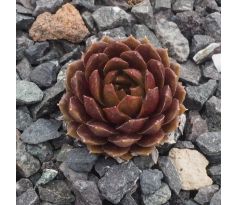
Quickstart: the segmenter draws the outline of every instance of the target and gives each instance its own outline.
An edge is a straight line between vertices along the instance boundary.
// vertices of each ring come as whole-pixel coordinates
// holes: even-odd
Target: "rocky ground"
[[[48,205],[52,204],[103,205],[117,204],[124,205],[158,205],[162,204],[171,205],[192,205],[201,204],[220,205],[221,170],[220,121],[221,110],[220,103],[221,94],[220,45],[221,20],[220,8],[221,0],[146,0],[133,6],[128,4],[123,0],[26,0],[17,0],[16,26],[17,30],[16,45],[17,49],[16,84],[16,101],[17,105],[16,116],[17,138],[16,162],[17,168],[16,185],[17,205]],[[185,106],[189,109],[182,118],[182,122],[178,130],[171,134],[171,144],[166,144],[158,148],[159,156],[137,157],[127,163],[119,163],[114,159],[91,155],[87,151],[80,143],[66,136],[65,126],[62,122],[60,113],[56,105],[64,92],[64,80],[67,64],[73,60],[79,58],[86,47],[103,35],[107,35],[117,38],[122,38],[131,34],[139,38],[146,37],[157,46],[167,47],[172,58],[181,63],[181,80],[186,87],[187,93]],[[140,1],[127,1],[133,4]]]

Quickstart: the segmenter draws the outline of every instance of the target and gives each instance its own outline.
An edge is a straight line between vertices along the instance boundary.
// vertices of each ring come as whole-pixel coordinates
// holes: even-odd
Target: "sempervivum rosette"
[[[122,159],[129,159],[133,156],[138,155],[148,155],[165,139],[167,134],[173,131],[178,127],[179,121],[179,116],[186,110],[183,104],[186,92],[182,84],[178,82],[179,76],[179,65],[170,62],[168,56],[167,49],[160,48],[156,48],[146,39],[138,40],[131,36],[122,40],[114,40],[108,37],[105,37],[90,46],[80,60],[75,61],[68,66],[66,80],[66,92],[59,103],[59,107],[64,116],[67,126],[68,135],[76,138],[86,145],[91,153],[101,153],[113,157],[119,157]]]

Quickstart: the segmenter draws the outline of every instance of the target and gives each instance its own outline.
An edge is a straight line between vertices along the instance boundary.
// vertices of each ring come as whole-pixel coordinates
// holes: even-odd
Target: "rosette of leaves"
[[[86,51],[79,60],[75,61],[68,66],[66,74],[66,91],[59,103],[59,107],[67,124],[67,134],[79,140],[86,145],[88,149],[91,153],[102,154],[113,157],[127,160],[137,155],[149,155],[160,144],[165,140],[167,135],[178,127],[179,123],[179,116],[187,110],[183,104],[186,93],[184,88],[180,82],[178,82],[180,66],[176,63],[170,62],[167,49],[161,48],[155,48],[146,38],[142,40],[138,40],[131,36],[121,40],[115,40],[108,37],[104,37],[99,41],[92,44]]]

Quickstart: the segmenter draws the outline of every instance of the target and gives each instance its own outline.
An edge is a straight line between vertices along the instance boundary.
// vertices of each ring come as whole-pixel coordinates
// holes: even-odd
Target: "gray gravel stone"
[[[168,185],[164,183],[163,182],[159,190],[154,193],[155,194],[147,195],[142,195],[142,199],[145,205],[160,205],[164,204],[169,200],[171,196],[171,192]]]
[[[29,145],[31,144],[26,145],[27,152],[34,156],[35,157],[37,157],[41,162],[50,161],[53,157],[54,156],[52,146],[51,147],[50,143],[40,143],[42,144],[33,145]]]
[[[200,35],[198,34],[193,36],[190,48],[190,53],[192,56],[196,54],[199,51],[203,49],[210,44],[215,42],[215,39],[207,35]]]
[[[17,13],[16,16],[16,28],[20,30],[23,30],[28,31],[28,30],[34,21],[34,17],[29,16]]]
[[[185,134],[185,139],[190,141],[195,142],[196,138],[202,134],[208,132],[208,128],[206,120],[202,119],[201,115],[196,111],[190,111],[188,115],[188,119],[186,123]]]
[[[87,27],[91,32],[96,33],[96,29],[93,17],[92,18],[92,13],[88,12],[89,11],[84,11],[81,15]]]
[[[55,13],[59,7],[65,3],[65,0],[37,0],[36,3],[36,7],[33,13],[34,16],[37,16],[42,13],[47,12],[51,13]]]
[[[174,0],[174,2],[172,6],[173,11],[178,12],[187,11],[191,11],[193,10],[194,0]]]
[[[155,0],[154,7],[155,12],[165,9],[171,9],[171,0]]]
[[[134,163],[130,161],[127,163],[123,163],[119,165],[116,165],[110,168],[103,177],[99,180],[98,185],[100,191],[103,197],[105,198],[109,201],[116,204],[120,202],[120,201],[126,193],[132,189],[132,188],[136,183],[139,177],[140,171],[134,164]]]
[[[163,173],[160,171],[156,169],[153,170],[151,169],[147,170],[145,170],[141,173],[140,178],[140,185],[142,193],[143,194],[145,195],[152,194],[158,190],[160,188],[161,184],[161,180],[163,177]]]
[[[95,0],[72,0],[72,4],[77,6],[84,7],[89,10],[94,10],[95,8]]]
[[[212,13],[206,16],[204,25],[205,33],[210,36],[214,38],[216,41],[220,42],[221,40],[221,14],[219,12],[216,12]]]
[[[220,74],[219,73],[215,67],[214,63],[211,60],[210,62],[206,62],[202,69],[203,76],[206,78],[210,79],[219,80],[220,76]]]
[[[39,160],[38,160],[28,153],[26,152],[26,148],[24,143],[22,141],[18,140],[17,139],[16,152],[16,162],[17,170],[20,174],[20,175],[24,177],[28,177],[36,173],[40,168],[40,164]]]
[[[125,10],[126,10],[132,7],[133,6],[129,5],[127,0],[102,0],[103,3],[110,6],[117,6]]]
[[[216,131],[221,129],[221,100],[218,98],[214,96],[212,96],[205,104],[205,113],[207,118],[208,126],[209,131]]]
[[[160,19],[157,23],[156,28],[156,35],[161,43],[164,47],[168,48],[170,56],[171,56],[177,60],[177,61],[182,62],[186,61],[188,57],[189,53],[189,46],[188,41],[181,33],[179,29],[175,23],[168,21],[164,19]]]
[[[49,52],[48,52],[43,56],[36,60],[36,64],[41,64],[45,62],[52,61],[58,61],[58,60],[64,53],[64,51],[59,47],[57,47],[53,45],[50,49]]]
[[[51,181],[57,176],[58,173],[59,172],[53,169],[44,169],[40,178],[36,183],[36,187],[37,186],[49,183]]]
[[[107,158],[107,159],[104,157],[100,157],[96,162],[95,167],[94,167],[96,172],[98,173],[101,178],[112,166],[113,166],[117,164],[117,162],[112,158]]]
[[[219,190],[219,186],[217,185],[212,185],[204,187],[203,187],[198,190],[198,192],[194,198],[194,200],[200,204],[204,204],[209,203],[215,192],[217,192]]]
[[[33,10],[34,8],[34,1],[30,0],[18,0],[15,2],[20,3],[26,8]]]
[[[87,172],[91,171],[92,167],[93,167],[98,157],[96,155],[90,154],[88,150],[86,148],[82,147],[83,148],[76,148],[68,152],[66,162],[69,167],[70,168],[77,172]]]
[[[16,195],[19,196],[29,189],[29,188],[33,188],[33,186],[30,180],[26,178],[22,178],[16,182]]]
[[[155,165],[154,159],[153,161],[151,154],[150,156],[137,156],[133,158],[133,161],[135,164],[140,170],[149,169],[154,165]]]
[[[28,58],[24,58],[17,64],[16,69],[19,75],[22,80],[28,80],[29,78],[30,73],[32,70],[32,69],[31,65],[27,59]]]
[[[115,28],[99,32],[98,34],[99,38],[104,37],[102,36],[107,36],[111,37],[115,39],[121,39],[126,38],[126,32],[124,28],[122,27],[118,27],[116,28]]]
[[[75,199],[70,189],[66,183],[62,180],[55,180],[45,185],[42,185],[38,187],[40,199],[46,201],[53,203],[60,204],[64,204],[69,203],[74,201]]]
[[[16,81],[21,80],[21,79],[18,73],[16,71]]]
[[[106,7],[101,7],[96,10],[92,15],[93,18],[96,23],[99,30],[102,30],[114,28],[119,26],[123,26],[130,25],[134,20],[132,16],[120,8],[119,7],[105,6]]]
[[[134,199],[130,194],[126,194],[124,198],[121,200],[120,205],[138,205],[136,201]]]
[[[204,12],[204,14],[213,12],[217,11],[221,11],[221,9],[222,8],[218,7],[216,0],[196,0],[195,3],[194,8],[195,6],[195,10],[198,10]]]
[[[181,65],[180,74],[180,78],[182,82],[187,83],[193,85],[199,85],[199,83],[201,76],[201,72],[200,67],[190,60],[189,59],[186,63],[182,64]]]
[[[186,87],[187,95],[187,96],[185,100],[185,105],[188,109],[193,110],[201,110],[201,109],[203,105],[208,99],[208,98],[212,96],[215,91],[217,87],[217,84],[215,80],[209,80],[209,81],[205,83],[198,86],[190,86]]]
[[[186,11],[178,13],[173,17],[172,18],[175,22],[181,31],[182,34],[189,40],[191,40],[194,35],[199,34],[204,34],[203,23],[204,25],[204,18],[200,16],[201,15],[197,12],[193,11]]]
[[[145,0],[133,6],[131,10],[131,13],[135,15],[139,22],[140,22],[146,25],[153,30],[154,26],[153,9],[151,5],[150,0]]]
[[[23,6],[19,4],[16,4],[16,9],[17,13],[29,15],[32,15],[33,11],[30,9],[26,8]]]
[[[199,205],[197,203],[191,200],[187,200],[185,203],[185,205]]]
[[[70,60],[75,59],[75,60],[80,58],[81,56],[81,49],[80,47],[76,47],[75,49],[70,52],[65,54],[61,57],[59,61],[61,65],[64,64]]]
[[[59,134],[58,130],[61,124],[58,122],[41,118],[35,122],[25,129],[21,136],[22,141],[26,143],[33,144],[37,144],[50,140],[60,137],[60,132]]]
[[[28,189],[26,192],[25,192],[19,196],[17,197],[16,201],[16,205],[39,205],[39,202],[40,204],[39,198],[37,194],[33,188]]]
[[[180,181],[179,175],[177,171],[170,158],[166,156],[162,156],[164,157],[160,157],[159,161],[159,165],[164,174],[165,178],[166,181],[172,190],[177,194],[179,194],[180,191],[182,186],[181,183],[181,179]]]
[[[73,183],[74,194],[75,193],[77,199],[78,205],[102,205],[102,200],[101,202],[100,196],[96,183],[92,181],[80,180],[78,180]]]
[[[20,108],[16,110],[16,128],[22,131],[28,127],[30,126],[30,125],[33,121],[29,113],[27,108],[25,109],[27,110],[23,109]]]
[[[138,39],[144,39],[142,38],[147,37],[150,42],[154,45],[159,48],[160,47],[161,47],[160,41],[158,39],[154,33],[146,26],[142,24],[137,24],[133,26],[132,31],[133,35]]]
[[[57,104],[62,96],[63,93],[65,89],[63,80],[59,80],[55,85],[50,88],[46,89],[44,92],[44,97],[42,101],[38,104],[35,105],[31,107],[31,111],[33,116],[33,118],[38,118],[48,114],[55,110],[57,108]]]
[[[21,80],[16,82],[16,101],[17,105],[29,105],[34,104],[41,101],[44,95],[40,88],[34,83],[23,80]]]
[[[86,47],[88,47],[93,43],[99,40],[99,38],[97,36],[94,35],[90,36],[88,39],[87,37],[86,43]]]
[[[33,41],[28,38],[28,36],[24,35],[22,35],[16,38],[16,58],[17,60],[21,60],[24,56],[25,55],[25,51],[29,46],[33,45]]]
[[[214,165],[208,168],[208,173],[212,178],[215,183],[219,185],[221,185],[221,164],[217,164],[219,165]]]
[[[207,59],[211,59],[211,58],[215,53],[219,53],[221,48],[221,44],[219,43],[212,43],[203,49],[199,51],[194,55],[193,59],[197,65],[198,64],[199,64],[207,60]]]
[[[210,202],[210,205],[221,205],[221,190],[220,190],[214,194]]]
[[[31,45],[25,50],[25,54],[27,58],[32,65],[34,65],[38,64],[38,61],[37,60],[42,57],[43,57],[49,47],[49,43],[46,41],[42,42],[37,42],[33,45]]]
[[[57,154],[56,156],[56,160],[62,162],[66,160],[67,158],[67,156],[68,152],[72,150],[73,148],[71,145],[67,144],[63,144],[63,145],[60,150]]]
[[[201,135],[196,139],[196,143],[201,150],[208,158],[212,163],[220,162],[221,152],[221,132],[208,132]]]
[[[41,64],[34,68],[34,69],[30,74],[30,80],[35,83],[41,88],[46,88],[50,87],[55,83],[57,79],[57,75],[60,69],[58,61],[49,61],[51,62],[46,62]]]
[[[183,149],[187,149],[185,148],[190,149],[194,149],[194,146],[191,141],[184,141],[178,140],[175,145],[174,147],[176,148]]]
[[[87,180],[87,175],[86,173],[82,173],[76,172],[68,167],[67,163],[65,162],[63,162],[60,166],[59,168],[61,172],[63,172],[64,175],[67,179],[69,181],[72,183],[73,183],[78,180]]]
[[[212,55],[212,60],[215,66],[215,67],[220,74],[221,70],[221,54],[220,53]]]

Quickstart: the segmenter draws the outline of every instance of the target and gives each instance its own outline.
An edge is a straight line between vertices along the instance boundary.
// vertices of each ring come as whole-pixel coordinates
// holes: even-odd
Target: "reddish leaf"
[[[71,94],[69,93],[65,93],[62,97],[58,105],[61,112],[63,114],[64,120],[69,121],[73,120],[71,119],[73,118],[69,115],[68,111],[69,112],[68,108],[69,100],[71,96]]]
[[[151,59],[155,59],[156,60],[161,61],[161,59],[159,55],[156,51],[152,46],[151,44],[141,44],[143,45],[139,45],[136,49],[136,51],[140,53],[143,58],[145,62],[147,62]]]
[[[108,47],[105,48],[104,53],[107,54],[107,55],[109,58],[110,59],[114,57],[119,57],[122,52],[131,50],[127,45],[121,42],[117,41],[110,43]]]
[[[110,59],[106,64],[103,70],[105,74],[109,72],[109,71],[116,70],[116,71],[121,70],[128,68],[129,64],[125,61],[120,58],[116,57],[115,57],[111,59]]]
[[[106,84],[104,85],[103,94],[104,102],[107,107],[111,107],[117,105],[119,103],[119,99],[115,90],[113,84]]]
[[[108,84],[112,83],[117,75],[118,71],[114,70],[113,71],[109,71],[106,75],[104,79],[104,83],[107,84]]]
[[[114,144],[120,147],[128,147],[140,140],[142,136],[141,135],[137,135],[133,134],[135,135],[119,135],[110,137],[108,140]]]
[[[182,86],[182,83],[178,83],[174,96],[174,98],[177,98],[181,104],[182,103],[183,103],[185,99],[186,93],[185,88],[184,90],[184,86]]]
[[[168,68],[166,68],[165,71],[165,85],[169,85],[172,93],[172,96],[174,96],[176,89],[178,80],[177,76],[172,69]]]
[[[144,89],[140,86],[136,86],[138,87],[134,87],[130,88],[130,92],[132,96],[144,96]]]
[[[164,123],[162,124],[167,124],[173,120],[179,113],[180,107],[178,99],[174,98],[172,101],[172,102],[170,106],[165,115]]]
[[[101,104],[103,104],[102,102],[101,95],[102,85],[100,76],[98,70],[94,70],[90,76],[89,79],[89,85],[90,91],[93,97]]]
[[[120,124],[131,119],[129,116],[119,111],[117,107],[115,105],[114,107],[106,108],[103,109],[104,112],[106,116],[109,121],[115,124]]]
[[[138,84],[141,85],[143,84],[143,77],[140,71],[139,71],[135,69],[126,69],[122,71],[125,73]]]
[[[162,126],[163,131],[166,133],[168,133],[172,132],[176,130],[179,124],[179,118],[177,117],[175,118],[173,119],[175,120],[173,120],[169,123],[165,125]]]
[[[147,93],[148,89],[154,89],[152,88],[156,87],[154,76],[152,74],[149,70],[146,70],[145,79],[145,84],[144,82],[145,90]]]
[[[160,97],[159,102],[157,113],[160,113],[158,114],[162,113],[167,110],[170,105],[171,105],[172,101],[172,95],[170,87],[167,85],[163,87],[160,93]]]
[[[119,157],[125,154],[129,151],[130,147],[119,147],[111,143],[107,143],[105,146],[104,144],[102,148],[105,153],[110,156],[116,158],[114,157]]]
[[[158,145],[162,140],[164,138],[164,134],[163,130],[160,129],[157,133],[150,135],[143,136],[143,138],[139,141],[137,143],[139,146],[144,147],[150,147]]]
[[[118,127],[116,129],[124,133],[127,133],[128,134],[137,132],[141,130],[145,123],[148,118],[142,118],[138,119],[133,119],[129,120]]]
[[[150,147],[142,147],[138,145],[134,144],[131,148],[131,149],[130,151],[133,156],[139,156],[137,155],[144,156],[148,156],[152,153],[155,148],[154,146]]]
[[[140,41],[139,41],[136,39],[131,35],[129,37],[124,40],[122,40],[122,42],[132,49],[133,50],[134,50],[140,45],[141,45]]]
[[[77,132],[76,132],[78,128],[79,124],[75,122],[72,121],[68,123],[67,126],[67,134],[65,134],[74,138],[78,138]]]
[[[109,136],[117,134],[117,131],[115,130],[111,127],[105,123],[101,122],[87,122],[86,124],[91,131],[97,136],[102,137],[109,137]]]
[[[168,54],[168,49],[162,48],[157,48],[156,50],[161,58],[161,60],[163,64],[165,67],[169,67],[170,66],[170,62]]]

